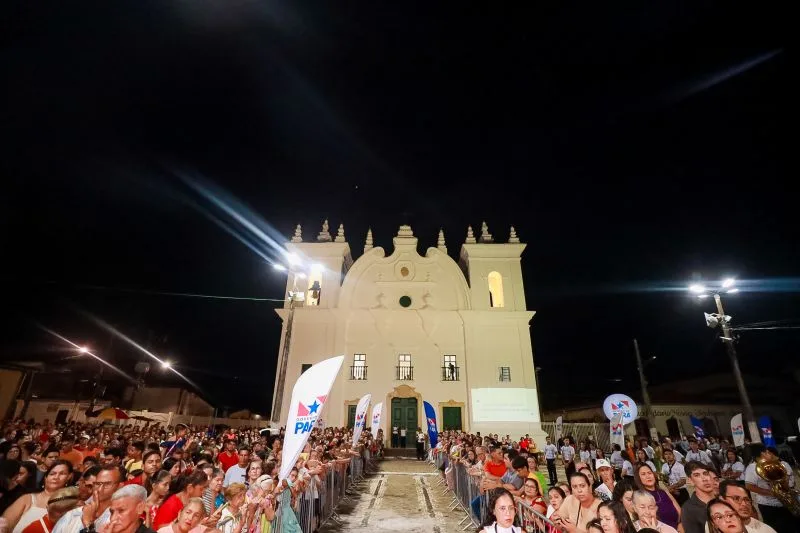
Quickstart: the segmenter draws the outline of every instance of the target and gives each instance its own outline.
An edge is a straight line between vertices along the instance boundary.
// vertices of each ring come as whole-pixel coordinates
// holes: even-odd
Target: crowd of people
[[[300,533],[299,515],[311,520],[310,529],[320,527],[320,508],[327,489],[327,474],[347,472],[352,459],[381,454],[382,434],[374,438],[367,429],[354,447],[352,430],[341,428],[315,428],[287,479],[278,480],[282,459],[283,429],[277,434],[255,428],[223,429],[191,427],[181,424],[172,427],[74,423],[58,426],[49,422],[17,421],[3,425],[0,441],[0,533],[270,533],[279,520],[282,533]]]
[[[527,435],[517,440],[446,430],[432,454],[446,459],[437,461],[449,487],[455,489],[457,468],[467,473],[478,495],[470,503],[471,511],[482,524],[478,531],[504,533],[520,531],[540,531],[544,533],[625,533],[642,532],[677,533],[792,533],[800,531],[800,521],[787,502],[773,491],[775,480],[762,479],[756,468],[758,459],[776,465],[785,475],[785,485],[793,489],[795,484],[792,466],[779,458],[777,450],[757,443],[734,449],[726,439],[685,437],[675,444],[667,437],[656,443],[644,438],[630,440],[625,447],[615,445],[609,456],[591,441],[577,443],[568,436],[554,443],[549,437],[540,449]],[[558,480],[558,466],[564,466],[566,479]]]

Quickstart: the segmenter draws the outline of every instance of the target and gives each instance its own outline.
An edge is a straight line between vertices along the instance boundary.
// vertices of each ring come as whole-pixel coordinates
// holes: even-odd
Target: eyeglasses
[[[728,498],[733,501],[737,503],[741,503],[743,502],[748,504],[752,504],[752,499],[748,497],[744,496],[729,496]]]
[[[111,487],[117,485],[117,482],[112,481],[108,481],[104,482],[95,481],[94,484],[95,487],[104,488]]]
[[[495,508],[496,513],[497,512],[504,513],[515,513],[516,508],[512,505],[510,506],[499,506]]]
[[[733,520],[737,518],[737,514],[732,512],[727,512],[725,513],[718,513],[711,515],[712,520],[716,521],[724,519],[727,520]]]

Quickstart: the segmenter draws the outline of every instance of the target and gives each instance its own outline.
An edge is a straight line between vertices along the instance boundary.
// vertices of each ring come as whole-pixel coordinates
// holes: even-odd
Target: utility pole
[[[33,384],[34,379],[36,375],[37,371],[33,370],[27,371],[27,381],[23,404],[22,408],[18,417],[19,418],[24,420],[32,398]]]
[[[293,323],[296,293],[298,291],[294,290],[289,293],[289,309],[283,343],[283,348],[279,364],[279,371],[278,378],[276,382],[275,393],[272,408],[271,421],[279,425],[281,418],[282,401],[284,393],[286,374],[286,368],[288,364]]]
[[[658,441],[658,433],[656,427],[655,418],[653,412],[647,387],[648,384],[645,377],[644,370],[637,339],[633,339],[634,346],[640,382],[642,395],[648,420],[650,436],[653,441]]]
[[[739,365],[734,343],[730,328],[723,307],[720,294],[715,291],[714,298],[719,316],[719,321],[723,335],[722,340],[726,347],[733,369],[734,376],[739,392],[743,406],[744,416],[747,421],[751,442],[756,443],[761,442],[760,433],[757,422],[744,382]]]

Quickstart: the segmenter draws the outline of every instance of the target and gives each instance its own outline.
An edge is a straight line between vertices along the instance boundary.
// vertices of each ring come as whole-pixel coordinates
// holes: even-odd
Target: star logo
[[[315,400],[313,404],[309,405],[309,414],[313,414],[318,412],[318,410],[321,405]]]

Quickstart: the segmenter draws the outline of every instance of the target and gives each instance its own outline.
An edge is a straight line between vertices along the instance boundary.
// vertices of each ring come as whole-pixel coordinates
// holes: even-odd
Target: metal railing
[[[350,380],[367,380],[367,366],[350,366]]]
[[[443,366],[442,369],[442,381],[459,381],[459,373],[460,367],[456,366]]]
[[[444,452],[435,453],[431,451],[431,460],[437,468],[444,473],[441,483],[445,492],[452,492],[454,497],[451,503],[451,511],[460,507],[467,516],[458,524],[463,527],[463,531],[476,528],[485,522],[489,513],[489,501],[491,490],[484,490],[481,486],[482,475],[480,470],[470,473],[468,468]],[[517,498],[515,524],[521,526],[524,531],[530,533],[558,533],[558,529],[552,521]]]
[[[409,380],[413,380],[413,366],[396,366],[396,380],[406,381]]]
[[[584,442],[588,439],[594,441],[596,445],[607,453],[611,453],[610,431],[608,423],[578,423],[564,422],[562,429],[562,436],[571,436],[574,442]],[[555,422],[541,422],[542,430],[551,436],[555,435]]]
[[[325,474],[312,476],[307,482],[305,490],[293,499],[289,489],[277,496],[275,516],[270,525],[272,533],[281,533],[285,531],[296,531],[295,523],[299,524],[302,533],[313,533],[330,520],[341,523],[336,512],[338,505],[349,500],[358,489],[374,462],[369,450],[363,450],[359,457],[352,457],[348,462],[336,461],[327,470]],[[253,530],[257,532],[262,531],[259,518],[254,522],[256,526]],[[251,531],[248,526],[242,531]]]

